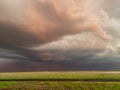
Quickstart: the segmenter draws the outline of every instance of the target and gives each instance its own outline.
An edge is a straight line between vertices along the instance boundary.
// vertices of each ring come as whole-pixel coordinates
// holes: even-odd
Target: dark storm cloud
[[[64,1],[56,1],[52,0],[48,1],[43,1],[39,0],[35,1],[31,0],[29,1],[25,1],[25,4],[22,3],[24,2],[19,0],[15,1],[11,1],[5,0],[6,1],[1,1],[0,12],[1,10],[0,19],[1,17],[0,24],[0,42],[1,46],[7,45],[9,48],[14,50],[18,53],[19,53],[28,57],[32,55],[32,54],[28,53],[28,48],[25,48],[25,47],[43,44],[46,42],[48,42],[53,41],[62,37],[62,36],[75,34],[80,33],[83,31],[89,31],[97,33],[97,35],[104,39],[108,39],[109,38],[105,32],[101,31],[101,30],[98,24],[96,17],[94,17],[95,23],[94,22],[90,23],[86,23],[90,21],[88,15],[87,17],[87,13],[83,11],[81,11],[81,14],[73,9],[74,8],[79,11],[80,8],[77,6],[76,5],[72,0],[69,2],[71,3],[67,4],[72,6],[72,8],[69,7],[69,8],[64,5],[63,6]],[[84,8],[86,11],[86,7],[84,7],[84,4],[80,4],[83,6],[81,8]],[[17,49],[12,48],[14,47],[17,47]],[[22,48],[19,47],[24,47],[24,49]],[[35,50],[32,51],[30,52],[34,52],[34,51]],[[23,21],[19,20],[22,19]],[[20,14],[21,12],[22,14],[22,15]],[[80,17],[77,16],[80,15]],[[34,55],[34,53],[33,53],[33,57]],[[22,49],[23,51],[20,50]],[[23,9],[24,7],[24,11]]]
[[[49,66],[53,68],[50,70],[61,70],[59,69],[66,70],[80,70],[80,68],[89,68],[87,67],[94,68],[90,65],[95,65],[94,67],[98,67],[96,65],[101,65],[105,66],[106,65],[98,61],[102,60],[109,64],[107,60],[109,56],[117,60],[119,51],[118,48],[120,47],[119,40],[119,32],[120,20],[118,19],[119,9],[118,11],[119,5],[116,3],[119,3],[119,0],[91,0],[23,0],[5,0],[0,2],[0,48],[7,51],[3,53],[0,53],[0,57],[12,60],[13,58],[14,62],[12,63],[8,62],[8,64],[4,64],[1,68],[3,68],[7,65],[12,68],[12,69],[16,67],[20,70],[26,68],[31,70],[40,69],[38,70],[47,69]],[[4,52],[1,49],[0,52]],[[51,66],[55,66],[55,68]]]
[[[18,26],[14,24],[10,23],[6,21],[2,22],[0,20],[0,44],[12,45],[17,46],[22,46],[20,47],[24,46],[28,46],[36,44],[39,44],[40,42],[40,40],[36,37],[31,34],[31,33],[23,31],[26,29],[24,26],[22,27],[18,25]]]
[[[83,10],[87,10],[87,9],[84,5],[85,3],[80,4],[83,6],[76,6],[76,5],[75,1],[71,0],[70,0],[70,4],[68,0],[66,4],[68,5],[71,5],[71,8],[65,5],[63,5],[64,1],[60,1],[56,0],[57,1],[52,0],[48,1],[37,0],[35,1],[31,0],[29,1],[25,1],[25,4],[23,4],[23,1],[18,0],[9,2],[8,0],[2,1],[1,1],[2,5],[3,4],[0,8],[2,9],[1,11],[1,12],[5,12],[5,15],[7,15],[8,16],[1,15],[0,18],[4,19],[1,21],[0,22],[1,35],[0,42],[3,43],[14,45],[24,46],[34,45],[38,44],[42,42],[42,43],[46,42],[53,41],[67,35],[70,35],[80,33],[85,31],[89,31],[98,34],[96,35],[100,37],[103,39],[109,39],[110,37],[103,31],[99,25],[99,21],[95,15],[92,16],[90,12],[86,13],[86,11],[81,11],[81,8],[83,8]],[[20,15],[15,14],[18,12],[21,13],[25,14],[24,15],[18,14]],[[23,22],[19,21],[19,19],[23,19]],[[2,10],[6,8],[6,10],[4,11],[2,11]],[[24,8],[26,12],[23,11],[23,7]],[[13,7],[14,4],[18,4]],[[17,20],[15,17],[13,16],[17,16]],[[73,9],[74,7],[75,9],[75,10]],[[7,17],[8,21],[6,19]],[[21,9],[22,7],[22,11]],[[12,17],[11,15],[12,13]]]
[[[0,23],[0,48],[7,49],[9,52],[9,50],[14,52],[13,54],[12,52],[8,54],[6,53],[3,54],[5,55],[0,55],[1,59],[2,58],[14,59],[25,60],[25,58],[27,58],[26,60],[30,60],[37,59],[36,54],[37,52],[35,50],[31,50],[27,48],[24,47],[26,47],[35,46],[39,44],[41,44],[41,40],[39,39],[35,36],[28,32],[25,32],[26,27],[25,29],[25,27],[11,22],[12,21],[6,20],[1,20]],[[19,57],[17,56],[16,55],[16,54],[20,55]],[[12,56],[8,55],[11,54],[12,54]],[[0,52],[2,52],[1,49]]]

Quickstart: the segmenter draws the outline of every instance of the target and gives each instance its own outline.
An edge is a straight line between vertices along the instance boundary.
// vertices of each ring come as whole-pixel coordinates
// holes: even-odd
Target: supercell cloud
[[[0,67],[0,71],[13,71],[44,70],[107,70],[120,69],[119,65],[118,65],[120,57],[120,30],[119,32],[120,26],[120,0],[14,0],[8,1],[10,0],[0,1],[0,62],[2,66]],[[6,68],[5,70],[2,68]]]

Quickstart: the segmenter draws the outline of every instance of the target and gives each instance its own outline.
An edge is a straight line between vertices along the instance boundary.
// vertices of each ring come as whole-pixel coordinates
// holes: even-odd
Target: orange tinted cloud
[[[90,31],[96,33],[96,35],[103,39],[108,40],[110,39],[109,34],[108,36],[104,30],[102,30],[102,29],[99,22],[99,17],[97,17],[97,15],[91,12],[89,12],[89,8],[90,7],[86,6],[86,1],[76,1],[78,2],[81,4],[79,5],[77,5],[75,0],[65,0],[59,1],[59,0],[39,1],[35,1],[31,0],[30,7],[28,11],[28,20],[27,24],[28,28],[28,31],[36,35],[36,37],[40,38],[43,42],[47,42],[55,40],[61,38],[62,36],[75,34],[80,33],[84,31]],[[91,3],[89,0],[87,3]],[[72,7],[69,7],[70,6]]]
[[[4,11],[8,14],[9,17],[0,15],[0,21],[1,27],[0,25],[1,32],[0,30],[1,37],[0,41],[2,42],[0,43],[5,43],[9,44],[26,46],[27,45],[37,45],[57,40],[67,35],[70,35],[79,34],[79,33],[88,31],[92,32],[102,39],[106,40],[110,40],[111,38],[102,28],[100,24],[100,18],[95,13],[91,12],[92,8],[91,8],[86,4],[92,2],[87,0],[85,1],[80,2],[82,1],[77,0],[77,4],[75,0],[48,0],[39,0],[33,1],[35,0],[28,0],[30,1],[26,1],[25,4],[21,7],[23,7],[26,9],[24,11],[20,10],[19,12],[20,6],[23,2],[24,1],[20,1],[21,3],[18,8],[16,4],[16,7],[19,13],[20,13],[21,11],[22,15],[21,14],[16,17],[20,19],[18,19],[14,18],[15,14],[13,14],[11,10],[15,10],[14,9],[15,6],[10,9],[11,12],[8,12],[9,10]],[[2,26],[4,25],[2,24],[7,25],[6,28]],[[11,14],[9,16],[9,13],[12,13],[12,17]],[[27,6],[24,7],[24,5],[25,5]],[[7,35],[8,37],[5,36]]]

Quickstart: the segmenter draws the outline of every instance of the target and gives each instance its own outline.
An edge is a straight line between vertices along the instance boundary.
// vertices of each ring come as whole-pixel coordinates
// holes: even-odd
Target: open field
[[[82,71],[78,72],[25,72],[7,73],[0,73],[0,90],[120,90],[120,72],[115,71],[111,72],[99,71],[100,72],[91,71],[89,72],[85,71]]]
[[[120,83],[118,82],[64,82],[66,81],[58,82],[47,82],[49,81],[43,82],[34,81],[30,82],[31,81],[25,82],[17,82],[13,81],[15,82],[0,82],[0,90],[120,90]]]
[[[8,73],[0,73],[0,81],[120,81],[120,72],[97,72],[93,71],[89,72],[82,71],[80,72],[24,72]]]

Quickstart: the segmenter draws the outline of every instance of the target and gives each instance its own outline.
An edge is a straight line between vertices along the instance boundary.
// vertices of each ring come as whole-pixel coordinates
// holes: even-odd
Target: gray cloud
[[[23,27],[21,27],[14,24],[12,24],[8,22],[0,22],[0,42],[1,44],[5,44],[17,46],[26,46],[27,45],[28,46],[33,44],[33,45],[37,43],[40,43],[40,40],[36,37],[34,36],[30,33],[28,33],[24,31],[26,29]]]
[[[15,0],[9,1],[9,0],[0,1],[0,44],[1,52],[5,51],[5,53],[0,53],[1,58],[11,59],[15,60],[14,64],[9,64],[20,67],[18,63],[21,65],[24,62],[25,67],[35,67],[38,64],[36,63],[38,60],[40,65],[47,63],[55,64],[57,69],[61,67],[57,67],[59,60],[60,66],[69,65],[65,68],[70,68],[71,63],[74,62],[74,64],[72,68],[77,69],[78,65],[84,68],[91,67],[92,63],[97,67],[96,65],[102,65],[104,62],[111,65],[112,59],[115,59],[115,62],[119,62],[120,43],[119,42],[120,33],[119,28],[120,28],[119,9],[120,8],[119,4],[119,0],[82,0],[45,0],[25,0],[27,1],[19,0]],[[80,65],[75,64],[78,62]],[[34,65],[32,66],[32,62]]]

